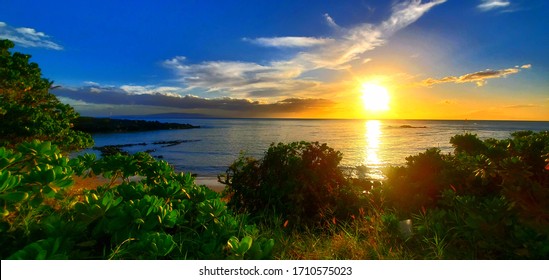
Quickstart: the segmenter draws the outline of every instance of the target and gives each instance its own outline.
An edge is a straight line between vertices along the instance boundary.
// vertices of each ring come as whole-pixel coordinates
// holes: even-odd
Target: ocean
[[[451,121],[429,120],[314,120],[292,119],[161,119],[162,122],[188,123],[202,128],[183,130],[168,130],[145,132],[98,134],[93,135],[96,146],[128,144],[146,144],[123,148],[130,153],[149,150],[152,156],[165,160],[173,166],[176,171],[189,172],[202,177],[214,177],[225,172],[228,166],[242,153],[260,159],[272,143],[302,141],[317,141],[343,153],[342,167],[349,169],[359,166],[366,166],[370,177],[377,179],[383,179],[382,171],[385,166],[404,164],[407,156],[420,153],[431,147],[436,147],[445,153],[453,152],[449,139],[456,134],[471,133],[476,134],[482,139],[492,138],[499,139],[509,138],[511,132],[522,130],[540,131],[549,129],[549,122],[495,121]],[[183,141],[178,145],[152,144],[162,141]],[[87,150],[86,152],[98,152]]]

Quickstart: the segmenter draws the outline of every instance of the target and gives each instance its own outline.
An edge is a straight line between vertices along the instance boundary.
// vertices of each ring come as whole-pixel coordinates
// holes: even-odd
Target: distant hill
[[[202,114],[182,113],[159,113],[159,114],[137,115],[115,116],[115,118],[120,119],[178,119],[199,118],[213,118],[210,116]]]
[[[78,117],[74,123],[74,129],[77,130],[89,133],[104,133],[127,132],[147,131],[156,130],[184,129],[199,128],[199,126],[194,126],[189,124],[169,123],[162,123],[158,121],[133,120],[123,119],[101,118],[87,117]]]

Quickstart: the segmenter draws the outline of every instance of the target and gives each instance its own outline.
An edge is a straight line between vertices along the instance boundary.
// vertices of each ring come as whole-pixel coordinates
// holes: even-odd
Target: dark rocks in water
[[[80,117],[74,121],[74,129],[77,130],[89,133],[109,133],[130,132],[145,131],[179,129],[184,129],[199,128],[199,126],[194,126],[189,124],[169,123],[162,123],[158,121],[133,120],[104,118]]]
[[[427,128],[427,126],[412,126],[408,125],[404,127],[402,128]]]
[[[427,128],[427,126],[418,126],[406,125],[402,125],[400,126],[388,126],[388,128]]]
[[[97,150],[101,152],[101,156],[106,156],[119,154],[128,155],[130,154],[122,148],[137,146],[146,146],[150,144],[144,143],[135,143],[133,144],[108,145],[104,146],[94,147],[93,150]],[[196,142],[201,140],[173,140],[171,141],[161,141],[153,142],[152,145],[163,145],[160,147],[168,147],[177,145],[183,143]],[[143,152],[150,153],[156,152],[156,149],[148,149]],[[155,156],[158,158],[163,158],[163,156]]]
[[[119,154],[125,155],[129,155],[129,153],[121,149],[120,145],[108,145],[106,146],[96,147],[92,148],[101,152],[101,156],[109,156]]]
[[[97,150],[100,151],[102,156],[114,155],[119,154],[128,155],[130,154],[122,149],[122,148],[136,146],[145,146],[148,144],[144,143],[137,143],[133,144],[127,144],[113,145],[109,145],[97,147],[93,147],[93,150]]]
[[[194,142],[201,141],[199,140],[174,140],[172,141],[162,141],[154,142],[151,144],[159,145],[163,145],[160,147],[168,147],[177,145],[183,143]]]

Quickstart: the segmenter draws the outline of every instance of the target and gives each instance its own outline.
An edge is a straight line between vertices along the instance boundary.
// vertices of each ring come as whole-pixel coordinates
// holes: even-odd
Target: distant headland
[[[105,118],[83,117],[79,117],[74,122],[74,129],[77,130],[89,133],[106,133],[129,132],[147,131],[156,130],[186,129],[198,128],[201,126],[195,126],[190,124],[170,123],[164,123],[157,121],[134,120]]]

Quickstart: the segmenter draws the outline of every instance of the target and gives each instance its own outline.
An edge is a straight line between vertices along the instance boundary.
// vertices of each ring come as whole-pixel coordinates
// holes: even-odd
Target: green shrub
[[[438,148],[427,149],[424,153],[413,156],[406,157],[406,166],[389,167],[386,171],[387,179],[385,183],[384,190],[388,200],[389,205],[405,213],[418,211],[423,208],[435,205],[438,201],[440,192],[452,184],[455,178],[452,176],[447,176],[448,173],[458,173],[448,160],[448,156],[442,154]]]
[[[476,155],[485,152],[487,148],[483,141],[479,139],[475,134],[466,133],[462,135],[456,135],[450,138],[450,142],[453,146],[456,153],[465,153],[471,155]]]
[[[384,194],[390,206],[399,210],[399,215],[403,217],[414,217],[415,235],[411,242],[417,245],[426,258],[491,259],[533,259],[546,258],[549,253],[549,169],[547,165],[549,161],[549,131],[536,133],[530,132],[517,132],[512,134],[512,138],[502,140],[488,139],[483,141],[470,134],[453,136],[451,141],[455,149],[454,154],[442,155],[437,149],[431,149],[418,155],[407,158],[407,166],[390,168]]]
[[[246,215],[234,215],[221,199],[220,195],[203,186],[197,186],[191,174],[177,173],[165,161],[157,161],[148,154],[140,153],[131,156],[117,155],[97,160],[92,153],[69,160],[61,154],[57,147],[48,142],[35,141],[18,145],[16,151],[2,147],[0,151],[0,206],[4,209],[0,225],[1,259],[225,259],[270,258],[274,244],[272,240],[261,236],[256,227],[247,223]],[[98,175],[110,178],[112,182],[86,190],[81,197],[69,194],[69,187],[73,185],[74,174],[81,176]]]
[[[295,142],[288,144],[272,144],[265,154],[263,159],[259,160],[241,155],[229,168],[221,181],[227,185],[226,191],[230,198],[229,206],[240,212],[245,212],[255,215],[280,216],[287,220],[293,226],[322,223],[334,219],[347,219],[359,209],[359,193],[347,181],[339,166],[342,155],[325,144],[302,142]]]

